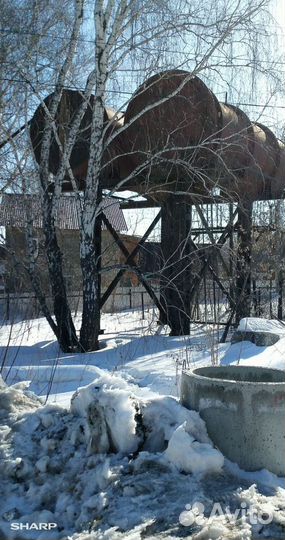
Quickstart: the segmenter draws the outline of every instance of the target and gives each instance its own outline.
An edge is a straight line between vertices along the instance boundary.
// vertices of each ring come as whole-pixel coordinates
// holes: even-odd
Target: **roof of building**
[[[27,208],[30,217],[32,212],[33,220],[33,226],[36,228],[42,228],[42,221],[40,201],[40,197],[36,195],[8,194],[3,194],[0,206],[0,226],[6,226],[21,228],[26,227],[27,221]],[[60,196],[59,208],[56,222],[56,226],[60,229],[79,230],[79,218],[76,206],[75,196]],[[128,227],[118,201],[106,196],[103,200],[103,212],[112,226],[117,231],[127,231]],[[106,227],[103,223],[101,228],[106,229]]]

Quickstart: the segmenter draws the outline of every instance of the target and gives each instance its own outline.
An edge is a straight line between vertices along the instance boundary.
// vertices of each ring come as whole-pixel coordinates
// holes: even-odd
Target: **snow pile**
[[[189,540],[252,540],[252,530],[250,524],[245,519],[235,520],[233,516],[229,515],[227,516],[218,516],[208,519],[207,517],[201,518],[200,526],[202,526],[201,530],[189,538]]]
[[[87,445],[90,452],[105,453],[111,450],[128,454],[136,451],[142,439],[142,435],[139,431],[139,423],[136,421],[139,414],[139,406],[137,401],[127,382],[119,376],[115,376],[105,373],[91,385],[81,388],[76,392],[71,401],[71,411],[84,419],[84,432]]]
[[[275,530],[272,536],[278,537],[278,530],[283,530],[283,536],[285,532],[285,489],[278,487],[274,495],[272,496],[266,496],[259,492],[256,485],[252,485],[249,489],[241,491],[239,497],[242,503],[246,503],[248,509],[254,508],[254,516],[258,516],[262,519],[255,519],[252,525],[253,532],[257,535],[261,534],[264,524],[272,522],[272,526]]]
[[[246,489],[239,488],[236,497],[236,504],[230,506],[225,503],[224,497],[218,501],[209,500],[209,498],[194,502],[192,505],[186,505],[186,509],[180,514],[179,519],[180,523],[185,527],[195,526],[200,529],[191,536],[187,537],[190,540],[222,540],[228,539],[235,540],[249,540],[253,538],[259,538],[263,537],[276,539],[284,537],[285,521],[285,504],[284,489],[278,488],[274,495],[265,495],[260,493],[255,484]]]
[[[240,320],[237,330],[241,332],[246,332],[273,333],[285,337],[285,325],[281,322],[279,320],[258,318],[256,317],[248,317]]]
[[[189,427],[186,422],[175,430],[170,440],[167,448],[165,452],[166,457],[182,471],[189,473],[199,473],[220,472],[224,463],[224,457],[220,452],[207,443],[200,443],[193,438],[188,431]]]
[[[14,417],[21,413],[27,412],[38,408],[38,406],[42,404],[42,401],[34,394],[25,390],[29,387],[29,383],[25,381],[26,382],[20,382],[16,384],[9,387],[4,383],[2,378],[0,378],[0,419],[2,423],[9,420],[12,421]]]
[[[230,345],[221,361],[221,365],[228,365],[232,364],[247,365],[285,370],[285,325],[277,320],[270,320],[258,318],[243,318],[240,322],[236,332],[245,333],[244,340],[239,341]],[[250,335],[252,333],[258,335],[263,335],[262,346],[254,343],[246,339],[246,334]],[[276,337],[276,344],[273,339],[266,340],[266,336]],[[274,344],[265,345],[267,341]]]
[[[205,426],[198,413],[184,409],[176,399],[150,391],[145,385],[162,394],[169,392],[176,394],[175,380],[175,358],[180,350],[185,355],[183,341],[149,336],[146,342],[135,340],[124,349],[104,350],[82,357],[82,365],[70,357],[56,357],[57,349],[46,343],[34,350],[33,367],[16,367],[9,380],[13,382],[23,377],[33,379],[33,388],[44,389],[49,382],[50,371],[56,358],[57,364],[52,392],[68,392],[65,403],[69,406],[70,396],[78,385],[90,384],[74,393],[71,411],[55,405],[45,405],[27,389],[27,382],[8,387],[0,379],[0,467],[1,487],[0,538],[10,540],[140,540],[145,538],[156,540],[186,537],[193,540],[248,540],[252,534],[261,538],[284,538],[284,490],[275,488],[283,482],[266,470],[259,473],[247,473],[228,463],[223,467],[223,457],[211,444]],[[243,503],[248,506],[253,502],[260,513],[272,512],[272,522],[263,526],[252,524],[247,513],[243,518],[235,518],[235,513]],[[38,523],[47,521],[57,524],[57,529],[49,531],[13,531],[10,523]],[[204,511],[197,522],[181,521],[180,516],[198,501],[204,504]],[[226,515],[210,515],[216,501],[221,502]],[[25,356],[30,360],[31,350],[29,345],[17,356],[20,366]],[[31,344],[39,339],[36,330],[31,338]],[[118,357],[125,368],[118,372]],[[117,370],[112,374],[96,366]],[[130,376],[130,371],[139,381],[139,387]],[[268,361],[268,352],[264,349],[264,361]],[[262,484],[266,476],[266,489]],[[259,480],[261,485],[251,486]]]
[[[1,421],[0,470],[2,481],[3,503],[0,514],[0,536],[10,538],[37,538],[38,531],[11,531],[11,522],[24,523],[41,523],[44,516],[48,516],[48,521],[57,524],[57,530],[45,531],[45,540],[56,540],[75,531],[87,530],[99,520],[102,513],[108,512],[117,490],[129,508],[134,497],[137,502],[142,495],[152,498],[155,492],[157,496],[169,488],[174,499],[181,471],[197,473],[220,471],[223,459],[211,446],[204,423],[197,413],[183,408],[174,398],[155,396],[117,376],[100,371],[99,377],[93,384],[78,390],[73,399],[70,412],[58,406],[45,405],[26,388],[27,383],[18,383],[10,388],[4,384],[0,387]],[[131,518],[108,518],[111,525],[121,528],[136,527],[140,522],[140,514],[136,510]],[[184,462],[174,454],[175,439],[182,428],[187,438],[179,450],[186,455]],[[154,486],[152,481],[154,474],[163,479]],[[151,517],[153,513],[152,502],[148,511]],[[184,487],[183,496],[188,492]]]
[[[207,434],[205,424],[197,412],[188,410],[180,405],[174,398],[157,396],[146,399],[139,396],[141,392],[139,388],[130,384],[119,376],[104,374],[92,384],[84,388],[79,389],[73,397],[71,404],[71,411],[83,418],[83,428],[87,447],[90,452],[101,452],[117,451],[126,455],[140,451],[161,452],[165,450],[165,457],[181,471],[197,473],[217,472],[221,470],[224,459],[221,453],[213,448]]]
[[[56,406],[43,406],[38,398],[17,384],[15,387],[1,387],[0,395],[2,428],[0,432],[0,470],[2,494],[0,517],[0,538],[44,538],[48,540],[62,538],[64,533],[68,534],[76,530],[80,531],[86,528],[94,515],[101,512],[107,502],[105,491],[108,485],[115,480],[117,472],[121,469],[115,464],[112,470],[108,459],[100,455],[88,456],[84,439],[73,436],[78,432],[78,419],[68,411]],[[12,531],[10,522],[23,523],[43,523],[48,515],[48,522],[57,523],[57,530],[45,531],[42,535],[36,530]]]
[[[158,451],[161,447],[165,447],[170,440],[174,432],[178,427],[186,422],[188,427],[188,432],[198,441],[202,443],[211,443],[208,436],[205,423],[196,411],[191,411],[182,406],[176,399],[169,396],[158,396],[154,394],[154,397],[150,397],[142,402],[143,420],[147,430],[147,439],[145,444],[147,449],[151,451]]]

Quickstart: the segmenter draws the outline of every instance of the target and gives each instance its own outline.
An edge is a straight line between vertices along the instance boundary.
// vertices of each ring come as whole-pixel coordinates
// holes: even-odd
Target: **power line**
[[[0,78],[0,81],[13,82],[30,85],[30,86],[35,85],[45,88],[55,88],[57,84],[53,83],[41,83],[39,82],[33,83],[29,81],[23,79],[5,78]],[[79,91],[84,92],[86,88],[75,86],[69,85],[66,89],[76,90]],[[132,92],[122,91],[112,90],[108,90],[108,92],[115,93],[120,95],[121,94],[132,95],[133,93]]]
[[[27,127],[30,125],[31,121],[31,119],[26,123],[24,124],[17,130],[7,138],[3,141],[1,141],[0,145],[0,149],[1,149],[19,134]]]
[[[70,37],[69,35],[65,36],[37,32],[12,30],[0,29],[0,33],[4,33],[8,35],[12,34],[19,35],[23,35],[43,37],[48,37],[52,39],[68,40]],[[185,55],[185,50],[182,51],[178,50],[160,49],[159,51],[160,53]],[[269,60],[259,60],[258,63],[273,65],[271,64],[280,65],[285,65],[285,61],[280,61],[272,62]],[[157,48],[147,47],[149,48],[142,47],[138,47],[138,50],[142,50],[146,52],[157,52]],[[78,42],[85,43],[94,44],[94,39],[78,38]],[[240,56],[235,59],[241,61],[248,61],[248,58]],[[213,55],[212,58],[220,59],[225,59],[226,55],[225,56]],[[279,34],[274,31],[274,36],[279,36],[285,37],[285,31]],[[192,59],[198,61],[198,56],[192,56]],[[200,59],[203,60],[203,54]],[[265,25],[261,27],[261,28],[265,28]]]
[[[253,107],[257,107],[267,109],[265,108],[278,109],[285,109],[285,106],[280,105],[276,105],[257,103],[232,102],[228,103],[236,106]],[[22,84],[33,85],[29,81],[18,79],[0,78],[0,81],[17,82]],[[111,90],[107,90],[107,94],[110,93],[120,95],[127,95],[132,96],[134,92],[123,91],[119,90],[113,90],[109,89]],[[46,88],[55,88],[57,84],[53,83],[40,83],[32,83],[41,87]],[[82,92],[86,89],[82,87],[70,85],[64,89],[76,90]],[[219,92],[219,94],[224,94],[224,92]]]

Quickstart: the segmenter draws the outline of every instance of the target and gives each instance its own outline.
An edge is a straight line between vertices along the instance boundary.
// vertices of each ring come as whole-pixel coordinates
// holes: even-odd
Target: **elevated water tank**
[[[272,183],[274,182],[280,162],[280,150],[277,138],[269,128],[259,123],[252,123],[253,130],[251,138],[254,144],[253,148],[252,161],[246,172],[244,182],[241,183],[241,192],[245,192],[255,200],[262,199],[269,199],[272,197],[271,190]]]
[[[279,162],[275,177],[271,180],[271,195],[272,199],[279,199],[284,198],[285,192],[285,145],[280,141],[278,141],[280,159]]]
[[[105,131],[103,145],[101,179],[103,188],[130,189],[162,202],[171,192],[182,191],[190,195],[209,196],[214,187],[220,188],[222,195],[238,201],[245,196],[255,200],[282,197],[285,184],[285,147],[276,138],[270,129],[258,123],[252,123],[244,112],[232,105],[219,103],[214,95],[199,78],[181,70],[169,70],[155,75],[140,86],[131,99],[124,117],[107,108],[104,112]],[[91,133],[92,110],[95,96],[91,96],[71,153],[70,164],[79,189],[84,188],[88,164]],[[72,122],[84,99],[84,94],[73,90],[64,90],[57,111],[55,121],[58,138],[64,148]],[[36,160],[40,164],[42,141],[46,115],[44,107],[40,104],[32,119],[30,129],[31,138]],[[52,134],[49,156],[49,171],[56,175],[60,162],[60,150],[54,134]],[[63,183],[63,191],[73,191],[70,179],[67,174]],[[50,106],[53,93],[44,100],[46,107]]]
[[[218,159],[214,176],[217,184],[220,188],[223,196],[228,196],[236,200],[240,194],[240,179],[244,177],[245,173],[251,162],[254,144],[251,138],[252,130],[252,125],[247,115],[237,107],[229,104],[220,103],[222,118],[222,129],[220,134],[218,134],[220,144],[217,150]]]
[[[141,167],[141,181],[146,185],[140,189],[143,193],[144,188],[165,185],[166,191],[180,189],[204,192],[207,188],[201,171],[213,169],[216,158],[215,151],[219,143],[213,135],[221,131],[221,112],[217,99],[201,80],[182,70],[169,70],[155,75],[146,81],[135,93],[131,99],[125,114],[126,134],[132,154],[132,161],[136,167]]]
[[[91,95],[77,134],[70,158],[70,165],[77,182],[80,189],[84,187],[88,164],[90,145],[92,115],[92,111],[94,104],[94,96]],[[64,148],[70,131],[71,125],[85,98],[83,93],[77,91],[65,89],[63,91],[61,99],[57,109],[55,120],[57,135],[63,148]],[[46,118],[46,113],[44,108],[41,104],[37,109],[31,121],[30,130],[30,134],[33,148],[36,160],[40,165],[41,157],[42,141]],[[106,177],[117,174],[115,171],[118,155],[124,153],[118,149],[118,142],[115,138],[103,155],[104,173]],[[122,127],[123,121],[111,108],[105,108],[104,115],[104,121],[106,129],[105,140],[112,136],[115,131]],[[53,132],[51,139],[49,158],[49,171],[54,174],[58,173],[61,157],[61,152]],[[73,189],[69,178],[67,175],[63,184],[63,191],[69,191]],[[49,108],[54,94],[50,94],[44,101],[45,105]]]

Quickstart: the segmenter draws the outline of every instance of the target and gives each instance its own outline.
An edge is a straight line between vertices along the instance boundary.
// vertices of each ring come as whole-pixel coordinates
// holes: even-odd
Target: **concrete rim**
[[[229,384],[234,385],[239,384],[257,387],[259,388],[266,387],[279,387],[284,390],[285,384],[285,372],[282,370],[272,368],[268,368],[257,366],[240,366],[210,366],[197,368],[193,370],[182,370],[186,375],[191,376],[198,381],[204,381],[208,383],[212,382],[217,383]],[[253,369],[258,372],[262,372],[275,373],[284,377],[283,381],[280,380],[269,382],[257,380],[253,380],[249,381],[245,379],[240,379],[236,380],[235,378],[230,379],[221,377],[217,378],[213,376],[200,374],[199,372],[209,369],[212,370],[217,370],[230,371],[234,372],[238,370],[251,371]]]

